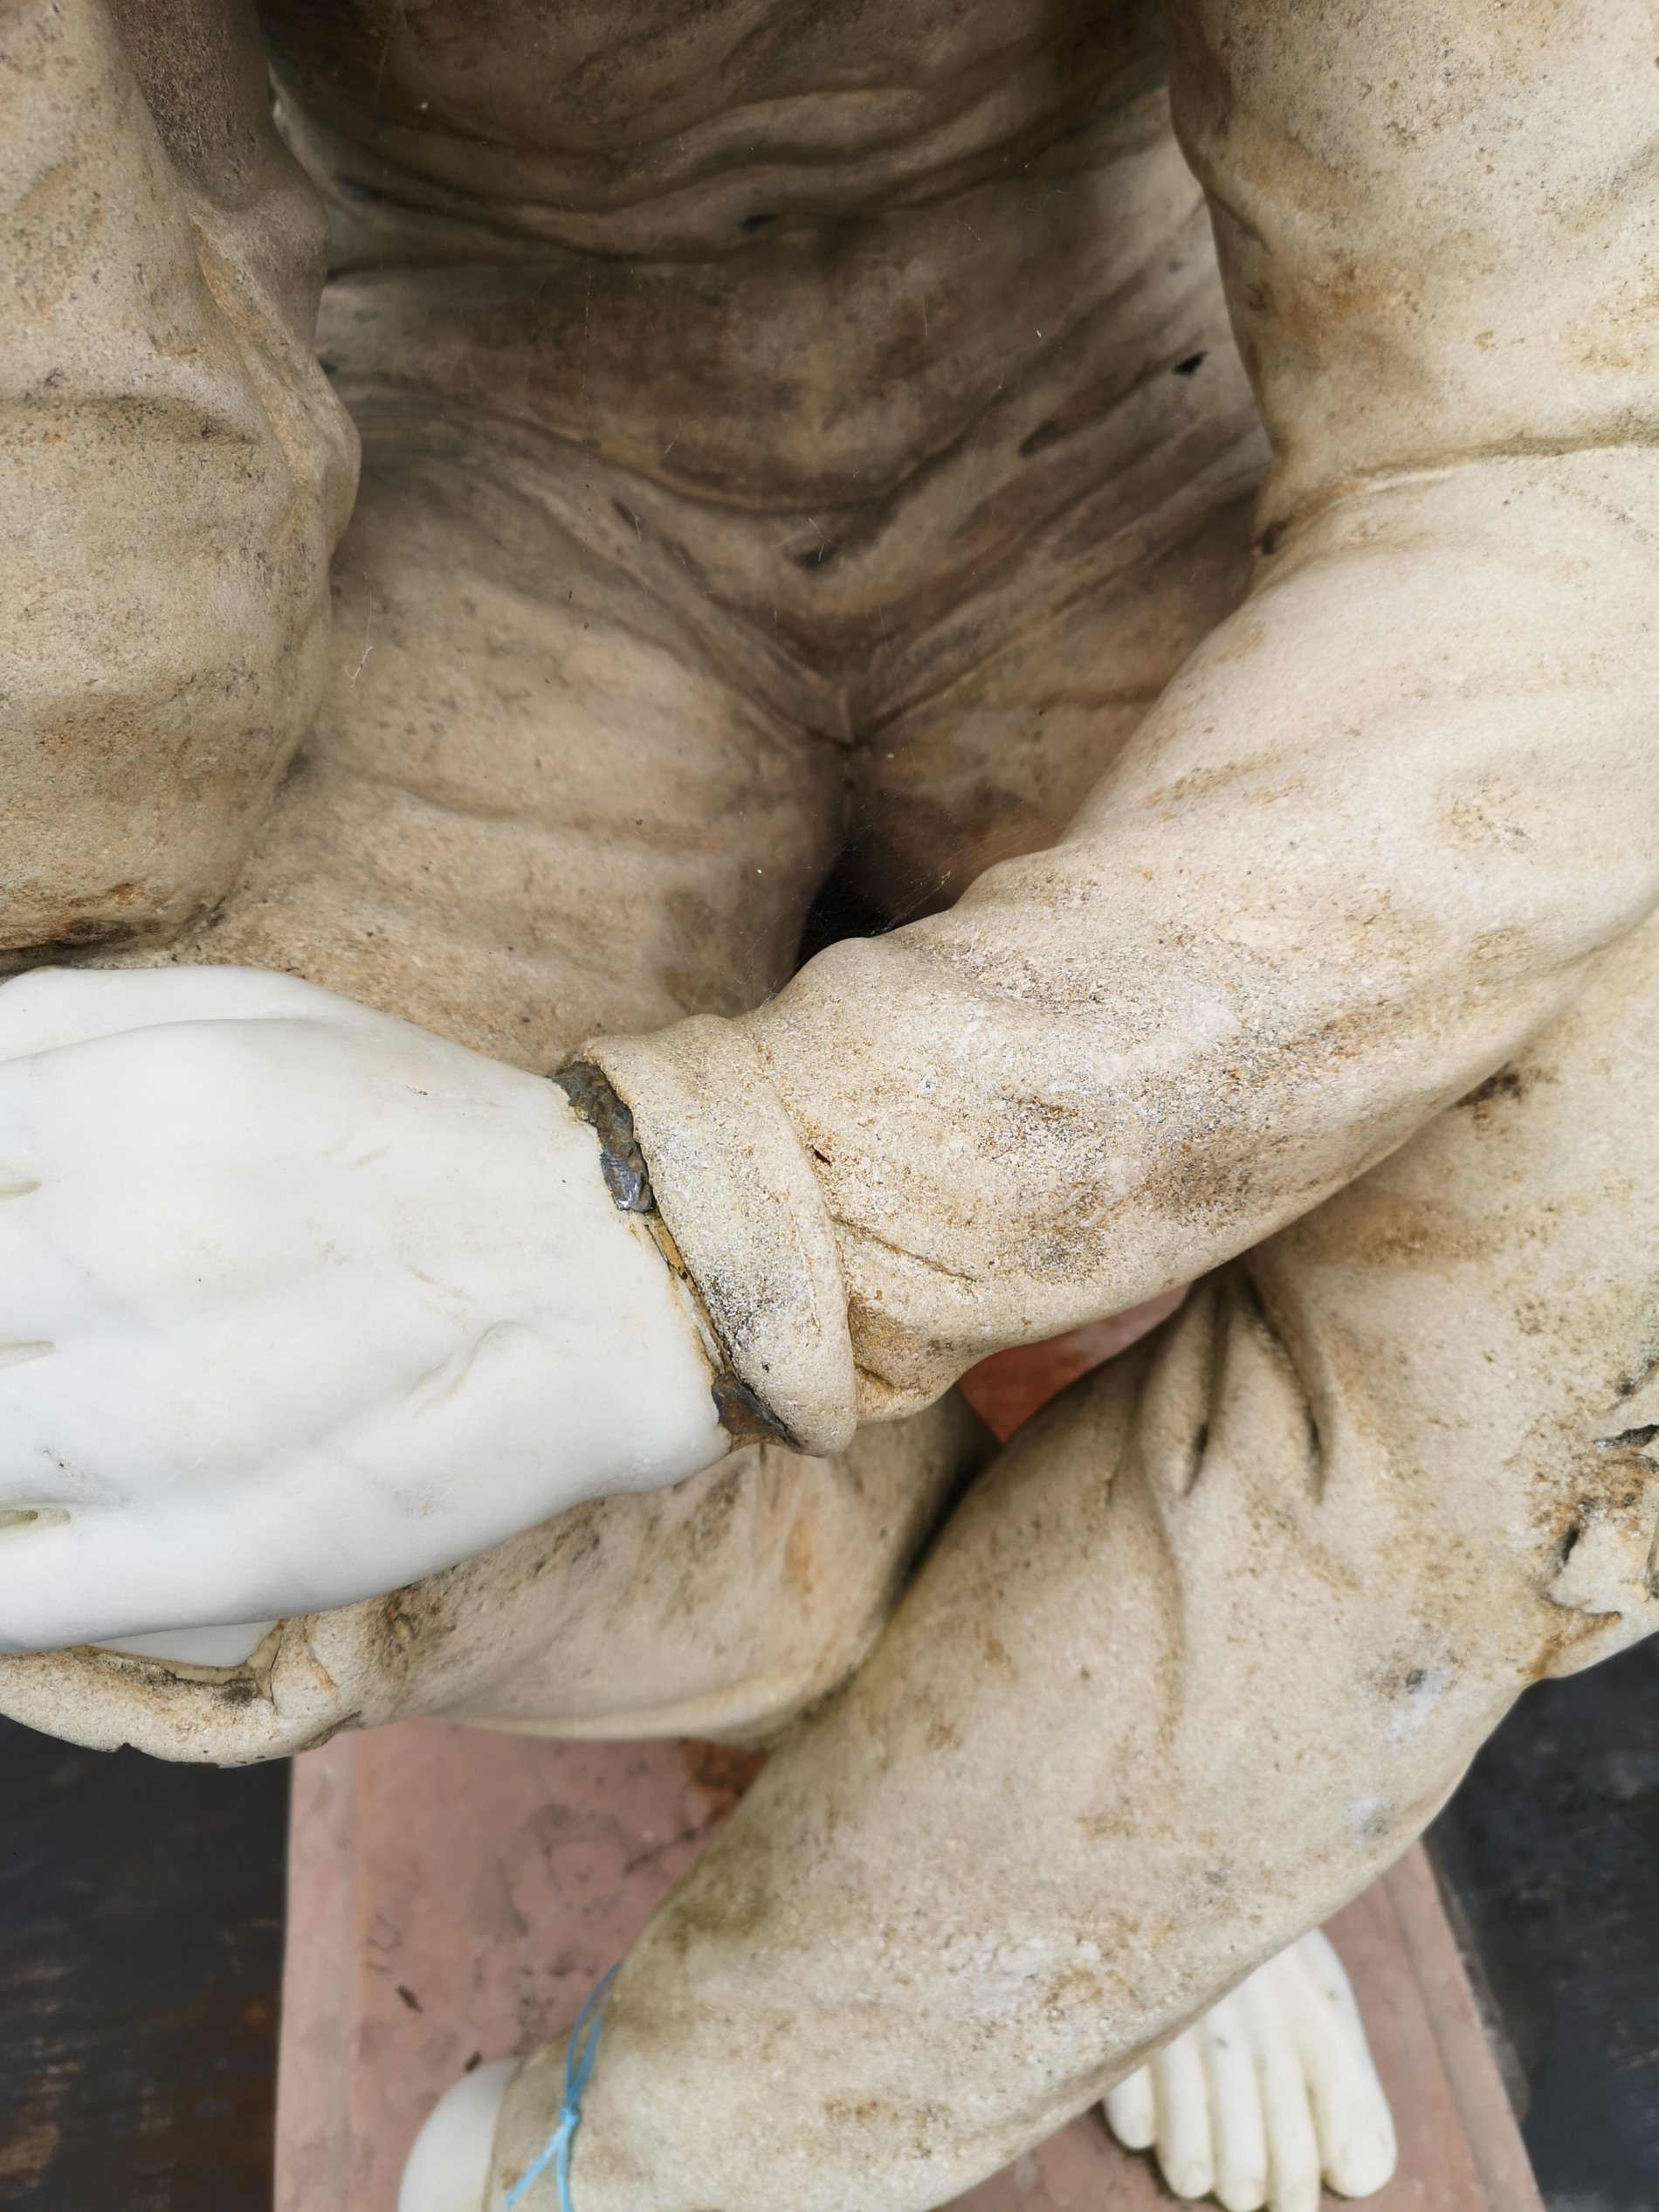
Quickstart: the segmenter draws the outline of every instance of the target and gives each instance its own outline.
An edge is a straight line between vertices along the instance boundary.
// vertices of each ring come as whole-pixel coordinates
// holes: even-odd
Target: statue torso
[[[324,316],[323,349],[348,378],[389,374],[474,397],[692,487],[768,506],[883,490],[938,450],[1123,279],[1126,238],[1167,227],[1173,156],[1160,93],[1161,24],[1144,0],[265,0],[267,34],[299,147],[334,203],[338,279]]]
[[[730,252],[791,217],[837,220],[940,196],[1030,158],[1119,90],[1143,82],[1161,44],[1158,10],[1144,0],[265,0],[265,31],[279,72],[304,110],[396,170],[428,203],[484,202],[498,222],[528,235],[604,252]]]

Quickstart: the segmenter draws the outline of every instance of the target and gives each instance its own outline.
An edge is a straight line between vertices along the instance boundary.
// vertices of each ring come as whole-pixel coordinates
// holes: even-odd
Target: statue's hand
[[[141,972],[38,970],[0,986],[0,1650],[21,1650],[314,1610],[393,1588],[472,1554],[589,1496],[668,1484],[712,1462],[725,1451],[694,1313],[642,1224],[616,1209],[601,1175],[598,1142],[557,1087],[294,979],[219,967]]]
[[[1132,2150],[1153,2147],[1173,2194],[1187,2200],[1213,2194],[1227,2212],[1318,2212],[1323,2177],[1339,2195],[1360,2198],[1381,2188],[1393,2174],[1396,2157],[1394,2126],[1345,1971],[1329,1941],[1316,1931],[1272,1959],[1107,2096],[1105,2112],[1114,2133]]]

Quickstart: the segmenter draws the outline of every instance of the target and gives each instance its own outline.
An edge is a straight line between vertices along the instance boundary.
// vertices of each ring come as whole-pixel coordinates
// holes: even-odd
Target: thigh
[[[704,1475],[664,1492],[596,1501],[414,1589],[399,1601],[409,1659],[396,1708],[550,1735],[609,1739],[690,1734],[752,1746],[768,1742],[851,1675],[878,1636],[924,1544],[993,1447],[988,1434],[955,1392],[910,1421],[864,1428],[836,1460],[804,1458],[776,1446],[746,1447]]]

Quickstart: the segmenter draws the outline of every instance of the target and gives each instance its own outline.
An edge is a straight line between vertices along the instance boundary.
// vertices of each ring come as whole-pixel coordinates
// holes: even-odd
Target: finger
[[[1281,1955],[1288,1961],[1293,1961],[1300,1977],[1358,2037],[1364,2039],[1363,2025],[1347,1973],[1332,1945],[1321,1930],[1315,1929],[1305,1935]]]
[[[1152,2060],[1156,2123],[1156,2155],[1168,2188],[1178,2197],[1196,2199],[1211,2193],[1215,2181],[1208,2086],[1197,2036],[1187,2029]]]
[[[319,1275],[320,1231],[306,1237],[307,1220],[276,1163],[257,1161],[239,1178],[237,1161],[215,1161],[203,1144],[193,1162],[171,1161],[162,1146],[145,1146],[141,1131],[109,1132],[100,1152],[89,1152],[80,1169],[65,1154],[79,1155],[99,1134],[93,1121],[75,1131],[72,1106],[55,1138],[44,1127],[45,1115],[23,1124],[6,1113],[5,1071],[0,1067],[0,1148],[8,1136],[18,1140],[0,1161],[0,1342],[50,1340],[62,1350],[106,1334],[123,1358],[177,1353],[176,1331],[189,1323],[222,1340],[266,1283],[290,1285]],[[306,1323],[304,1313],[290,1315],[290,1329]],[[238,1350],[232,1333],[225,1349]]]
[[[65,1294],[61,1314],[86,1321],[123,1299],[134,1321],[154,1321],[163,1293],[186,1308],[315,1271],[327,1250],[314,1218],[319,1178],[367,1144],[374,1105],[333,1030],[272,1019],[158,1023],[0,1063],[0,1335],[54,1335],[45,1302],[52,1285]],[[379,1189],[344,1175],[327,1188],[334,1244],[348,1256],[358,1249],[343,1233],[374,1219]],[[299,1072],[285,1085],[284,1065],[305,1047]]]
[[[1150,2068],[1142,2065],[1106,2094],[1103,2105],[1109,2126],[1119,2141],[1128,2149],[1138,2152],[1151,2148],[1155,2136],[1155,2107]]]
[[[8,1154],[4,1138],[17,1130],[0,1109],[0,1345],[63,1341],[71,1330],[109,1315],[110,1297],[97,1271],[95,1257],[83,1251],[61,1205],[52,1203],[52,1166],[39,1157],[41,1144],[24,1141]],[[0,1457],[6,1444],[3,1417],[0,1416]],[[0,1071],[0,1094],[3,1093],[3,1071]]]
[[[72,1472],[58,1478],[53,1499],[33,1513],[19,1503],[0,1509],[0,1652],[15,1655],[87,1643],[105,1645],[138,1637],[278,1619],[306,1608],[280,1602],[285,1569],[279,1545],[287,1528],[292,1488],[280,1468],[273,1471],[272,1496],[193,1485],[158,1506],[135,1511],[77,1495]],[[316,1501],[303,1500],[314,1517]]]
[[[1300,2009],[1299,2041],[1325,2176],[1333,2188],[1351,2197],[1373,2194],[1391,2178],[1398,2154],[1392,2117],[1344,1968],[1325,1938],[1318,1934],[1303,1939],[1284,1958],[1284,1999]]]
[[[281,1538],[293,1541],[284,1510],[292,1485],[274,1456],[265,1483],[250,1484],[247,1463],[262,1441],[239,1427],[240,1396],[155,1331],[129,1328],[82,1333],[74,1341],[0,1367],[0,1646],[13,1651],[51,1649],[163,1630],[274,1617],[292,1608],[262,1602],[282,1566]],[[313,1524],[328,1530],[327,1507],[311,1501]]]
[[[1278,1999],[1270,1969],[1263,1969],[1243,1984],[1237,1995],[1249,2016],[1260,2084],[1268,2160],[1270,2212],[1318,2212],[1320,2188],[1320,2163],[1317,2135],[1292,2030]]]
[[[1268,2154],[1260,2085],[1245,2010],[1236,1996],[1228,1996],[1213,2007],[1194,2029],[1208,2080],[1215,2179],[1215,2194],[1225,2212],[1260,2212],[1267,2201]]]
[[[0,983],[0,1062],[133,1030],[202,1019],[315,1016],[322,1007],[341,1011],[355,1004],[295,977],[249,968],[204,965],[138,969],[41,968]]]
[[[169,1613],[185,1605],[185,1594],[175,1587],[180,1571],[176,1558],[159,1553],[148,1531],[122,1525],[127,1517],[74,1499],[72,1503],[10,1504],[0,1512],[0,1654],[15,1655],[112,1640],[169,1626]]]

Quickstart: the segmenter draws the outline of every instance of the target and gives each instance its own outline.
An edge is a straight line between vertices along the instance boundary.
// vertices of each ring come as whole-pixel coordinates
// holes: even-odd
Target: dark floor
[[[1487,1747],[1433,1834],[1438,1857],[1514,2052],[1527,2145],[1550,2212],[1659,2212],[1659,1637],[1599,1668],[1533,1689]]]
[[[268,2212],[287,1778],[281,1765],[226,1774],[78,1751],[0,1721],[0,2204],[40,2212]],[[1508,2038],[1530,2147],[1551,2212],[1659,2212],[1659,1639],[1602,1669],[1533,1691],[1486,1749],[1434,1836],[1442,1865]]]
[[[268,2212],[288,1777],[286,1764],[231,1773],[161,1764],[134,1752],[89,1754],[0,1720],[0,2204],[41,2212]]]

